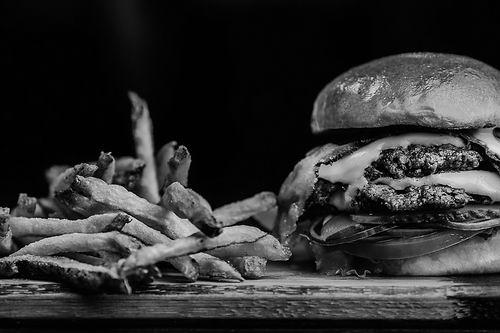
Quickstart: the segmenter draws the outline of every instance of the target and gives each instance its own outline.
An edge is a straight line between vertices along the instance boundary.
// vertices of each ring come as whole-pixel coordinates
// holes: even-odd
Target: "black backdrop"
[[[112,151],[116,156],[133,154],[127,89],[136,91],[148,101],[155,126],[155,141],[157,146],[174,139],[189,147],[193,156],[191,185],[216,205],[266,189],[276,191],[296,161],[310,148],[327,138],[313,138],[309,129],[309,118],[316,93],[330,80],[350,67],[377,57],[409,51],[434,51],[469,55],[500,68],[500,18],[493,2],[424,1],[252,1],[248,0],[190,1],[13,1],[2,1],[0,12],[1,39],[0,54],[2,86],[0,108],[1,185],[0,205],[14,205],[18,191],[40,196],[47,192],[42,171],[52,164],[73,163],[95,159],[100,150]]]

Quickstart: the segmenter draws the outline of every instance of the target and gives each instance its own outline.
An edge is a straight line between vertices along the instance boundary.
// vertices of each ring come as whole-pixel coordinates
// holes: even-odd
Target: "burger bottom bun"
[[[398,260],[372,260],[354,257],[338,251],[334,251],[325,246],[311,245],[315,255],[317,268],[321,273],[334,274],[344,273],[354,269],[360,274],[367,270],[376,275],[417,276],[433,276],[500,273],[500,232],[496,234],[487,239],[477,236],[464,242],[446,249],[427,255],[414,258]]]

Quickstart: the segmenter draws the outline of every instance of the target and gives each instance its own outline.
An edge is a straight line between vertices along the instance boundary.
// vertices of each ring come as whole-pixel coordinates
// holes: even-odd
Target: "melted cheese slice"
[[[413,177],[399,179],[385,178],[380,178],[374,181],[374,183],[389,185],[395,189],[400,190],[407,188],[409,186],[419,186],[436,184],[447,185],[451,187],[464,189],[467,193],[471,194],[484,195],[489,197],[496,202],[500,202],[500,176],[497,174],[492,172],[479,170],[470,170],[472,171],[450,172],[440,173],[427,176],[420,178],[411,178]]]
[[[493,133],[493,128],[485,128],[474,131],[471,135],[483,143],[488,149],[499,157],[500,157],[500,141]]]
[[[328,165],[321,165],[318,171],[318,177],[333,183],[341,182],[348,185],[346,192],[334,195],[329,202],[339,210],[345,210],[349,208],[351,202],[357,191],[368,183],[364,175],[364,170],[380,157],[382,150],[398,147],[406,147],[412,144],[424,145],[427,146],[449,144],[459,147],[463,147],[464,143],[462,139],[444,134],[420,133],[412,133],[396,136],[383,138],[375,141],[359,149],[350,155]]]

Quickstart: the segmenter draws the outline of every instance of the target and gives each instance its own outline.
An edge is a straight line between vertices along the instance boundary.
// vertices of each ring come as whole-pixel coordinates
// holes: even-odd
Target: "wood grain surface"
[[[99,295],[83,296],[70,292],[67,288],[56,283],[27,280],[0,280],[0,318],[21,319],[131,319],[163,319],[167,318],[184,319],[236,318],[280,319],[291,318],[345,320],[424,320],[485,319],[500,320],[500,275],[459,277],[421,278],[347,278],[326,276],[291,269],[284,266],[271,268],[266,278],[240,283],[215,283],[211,282],[179,283],[160,281],[132,295]]]

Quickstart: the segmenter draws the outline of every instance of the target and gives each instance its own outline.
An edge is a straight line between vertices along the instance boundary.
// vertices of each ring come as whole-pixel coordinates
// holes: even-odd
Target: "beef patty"
[[[457,147],[450,144],[436,146],[411,145],[406,148],[399,147],[382,151],[380,157],[365,170],[365,177],[370,181],[374,180],[381,177],[399,178],[408,177],[421,177],[441,172],[471,170],[477,168],[483,160],[481,156],[478,152],[465,147]]]
[[[369,212],[392,212],[413,211],[460,208],[471,202],[474,202],[474,198],[468,194],[462,189],[456,189],[448,186],[440,185],[426,185],[418,187],[411,186],[401,191],[397,191],[388,185],[380,184],[368,184],[360,190],[355,199],[354,205],[362,211]]]
[[[441,172],[470,170],[478,168],[483,161],[482,156],[476,151],[466,147],[457,147],[450,144],[435,146],[411,145],[405,148],[400,147],[383,150],[378,159],[364,171],[369,184],[359,190],[353,202],[353,209],[358,211],[373,212],[394,212],[453,209],[463,207],[467,204],[476,202],[487,203],[489,198],[468,194],[462,189],[458,189],[443,185],[426,185],[419,187],[409,187],[403,190],[396,190],[388,185],[370,183],[379,177],[401,178],[406,177],[421,177]],[[316,206],[327,207],[332,193],[343,191],[347,188],[347,184],[337,183],[333,184],[323,179],[317,179],[313,193],[309,198],[307,206],[312,207]]]

